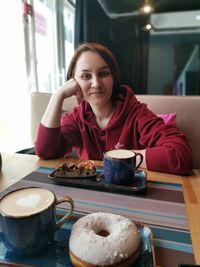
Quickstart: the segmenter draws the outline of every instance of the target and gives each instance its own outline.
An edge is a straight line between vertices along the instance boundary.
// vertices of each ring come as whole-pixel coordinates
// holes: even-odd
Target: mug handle
[[[136,166],[136,169],[138,169],[142,163],[143,159],[143,155],[141,153],[137,152],[135,152],[136,156],[136,163],[137,161],[137,157],[141,158],[139,160],[139,161]]]
[[[66,202],[70,204],[70,209],[68,213],[63,216],[60,220],[56,222],[56,228],[58,228],[62,226],[71,216],[73,212],[74,208],[74,203],[72,199],[73,198],[71,198],[68,196],[64,196],[58,199],[56,199],[56,203],[55,204],[57,205],[61,203]]]

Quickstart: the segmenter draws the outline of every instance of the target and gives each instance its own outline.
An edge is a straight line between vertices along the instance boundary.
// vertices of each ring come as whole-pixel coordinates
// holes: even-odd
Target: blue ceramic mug
[[[124,149],[116,149],[105,152],[103,156],[103,177],[105,182],[107,183],[123,185],[129,185],[133,184],[134,180],[135,172],[139,166],[140,166],[143,160],[143,156],[141,153],[137,153],[133,151]]]
[[[25,257],[31,257],[43,254],[51,248],[54,243],[54,235],[56,230],[69,219],[73,212],[74,205],[73,201],[70,197],[66,196],[57,199],[54,193],[48,189],[36,187],[27,187],[25,188],[21,188],[8,193],[3,196],[0,201],[0,227],[2,232],[3,240],[8,252],[14,255]],[[64,217],[57,221],[56,218],[56,205],[57,205],[66,201],[69,206]]]

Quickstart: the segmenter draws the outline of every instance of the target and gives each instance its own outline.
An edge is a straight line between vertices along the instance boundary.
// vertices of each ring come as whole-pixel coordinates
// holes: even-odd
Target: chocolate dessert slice
[[[68,178],[80,178],[96,176],[97,175],[95,166],[94,161],[90,160],[86,161],[84,161],[73,163],[68,162],[64,163],[58,167],[55,171],[54,175],[57,177]]]

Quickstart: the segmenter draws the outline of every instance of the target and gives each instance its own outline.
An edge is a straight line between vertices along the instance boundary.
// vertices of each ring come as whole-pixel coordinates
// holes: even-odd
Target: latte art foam
[[[37,208],[37,206],[40,200],[41,200],[41,196],[37,194],[31,194],[25,197],[22,197],[18,199],[17,198],[16,204],[19,206],[24,207],[28,207]]]
[[[115,149],[113,150],[108,151],[104,154],[106,154],[106,156],[113,158],[119,159],[123,159],[130,158],[135,156],[135,153],[132,151],[124,149]]]
[[[32,215],[42,211],[43,210],[49,207],[54,201],[54,194],[50,191],[46,189],[40,188],[24,188],[12,192],[7,195],[8,196],[3,197],[1,201],[0,202],[0,211],[9,216],[18,217],[20,217]]]

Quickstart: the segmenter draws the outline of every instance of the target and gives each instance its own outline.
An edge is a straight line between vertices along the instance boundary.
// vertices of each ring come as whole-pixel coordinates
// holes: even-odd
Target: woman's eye
[[[86,80],[91,78],[91,75],[88,73],[83,73],[81,76],[82,79]]]
[[[106,77],[110,75],[110,72],[108,71],[102,71],[99,73],[99,77]]]

